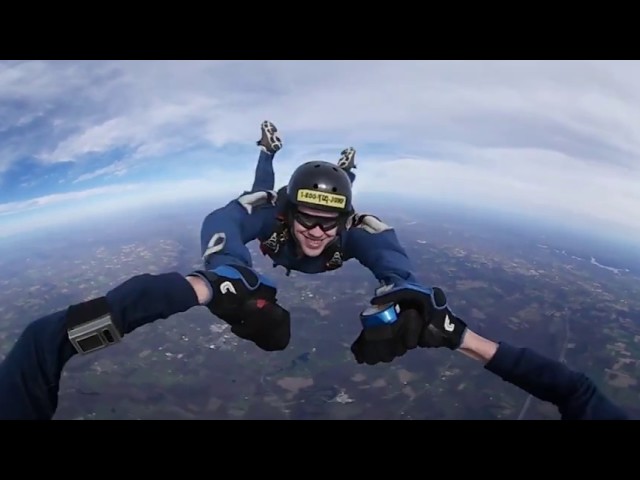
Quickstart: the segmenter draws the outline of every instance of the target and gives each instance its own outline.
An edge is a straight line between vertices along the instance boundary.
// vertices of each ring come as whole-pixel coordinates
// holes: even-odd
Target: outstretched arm
[[[60,378],[65,365],[77,352],[69,339],[67,331],[67,309],[50,314],[34,321],[27,326],[0,366],[0,419],[24,419],[47,420],[52,418],[57,408]],[[202,280],[175,273],[157,275],[145,274],[133,277],[108,292],[99,302],[105,301],[114,325],[123,336],[143,325],[185,311],[204,302],[209,294],[206,287],[196,286]]]
[[[499,376],[504,380],[522,389],[537,398],[554,404],[558,409],[563,419],[583,420],[606,419],[628,419],[627,414],[609,400],[585,374],[571,370],[562,363],[543,356],[528,348],[517,348],[505,342],[496,343],[467,329],[459,350],[484,364],[487,370]]]
[[[356,215],[354,225],[347,231],[345,241],[345,259],[354,258],[372,272],[376,279],[386,284],[418,283],[413,272],[413,267],[407,253],[400,243],[394,229],[373,216],[367,215]]]
[[[385,313],[380,319],[373,318],[387,330],[399,324],[409,332],[417,332],[417,339],[413,343],[423,348],[447,348],[453,351],[459,351],[483,363],[486,369],[541,400],[553,403],[559,410],[563,419],[626,419],[627,415],[603,395],[586,375],[569,369],[562,363],[545,357],[531,349],[514,347],[505,342],[498,343],[483,337],[469,329],[465,321],[451,311],[444,291],[438,287],[425,290],[413,286],[388,289],[376,297],[376,304],[383,305],[390,303],[400,307],[400,316]],[[355,357],[362,356],[362,348],[358,346]],[[411,322],[415,316],[418,322]],[[399,349],[394,344],[394,351]],[[375,362],[381,360],[374,357]],[[396,320],[389,322],[389,318]]]
[[[252,268],[252,262],[251,255],[246,244],[259,237],[262,231],[269,228],[275,219],[274,192],[259,191],[245,194],[212,212],[204,219],[201,230],[201,251],[205,269],[210,270],[222,265],[242,265]]]

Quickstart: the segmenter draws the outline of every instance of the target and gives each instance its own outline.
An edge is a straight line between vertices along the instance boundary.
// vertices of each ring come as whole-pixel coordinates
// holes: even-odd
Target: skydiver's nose
[[[309,230],[308,229],[308,234],[318,239],[320,239],[324,236],[324,232],[323,231],[319,226],[315,226],[313,229]]]

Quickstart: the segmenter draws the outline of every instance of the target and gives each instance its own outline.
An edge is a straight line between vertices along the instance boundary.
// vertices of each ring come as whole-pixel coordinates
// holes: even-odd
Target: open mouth
[[[322,243],[322,239],[313,238],[306,235],[303,235],[306,241],[310,247],[315,248],[319,247]]]

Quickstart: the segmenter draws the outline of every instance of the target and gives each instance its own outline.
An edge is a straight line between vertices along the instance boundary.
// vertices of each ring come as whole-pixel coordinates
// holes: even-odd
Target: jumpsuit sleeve
[[[0,366],[0,419],[29,420],[51,420],[57,410],[60,379],[65,365],[77,353],[67,336],[66,320],[68,308],[53,313],[33,321],[25,328]],[[173,272],[157,275],[144,274],[132,277],[108,292],[105,297],[115,325],[124,336],[141,326],[187,310],[199,304],[196,293],[182,274]]]
[[[219,266],[237,264],[252,268],[252,260],[250,252],[246,245],[257,238],[274,224],[276,216],[276,207],[270,203],[264,203],[266,192],[255,192],[246,194],[230,202],[225,206],[215,210],[206,216],[203,222],[201,230],[201,251],[205,268],[211,270]]]
[[[368,218],[362,221],[361,226],[351,228],[345,232],[345,259],[355,258],[374,275],[377,280],[386,284],[419,283],[415,277],[412,264],[405,250],[399,241],[394,229],[385,224],[375,217]]]
[[[485,366],[487,370],[497,375],[506,381],[520,388],[541,400],[549,402],[557,406],[563,420],[628,419],[628,415],[601,392],[590,378],[583,374],[572,370],[562,363],[543,356],[528,348],[517,348],[505,342],[500,342],[496,353]]]

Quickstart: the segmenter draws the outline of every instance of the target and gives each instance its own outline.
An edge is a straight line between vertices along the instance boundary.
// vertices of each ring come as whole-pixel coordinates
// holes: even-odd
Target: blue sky
[[[261,120],[272,119],[281,131],[286,145],[276,162],[278,184],[283,183],[296,165],[312,158],[335,160],[346,145],[358,150],[356,193],[413,193],[426,199],[453,200],[462,204],[537,214],[556,221],[562,219],[597,230],[613,229],[616,235],[640,236],[640,62],[495,61],[0,61],[0,236],[20,232],[105,209],[114,209],[133,204],[235,194],[249,187],[258,152],[255,146]]]

